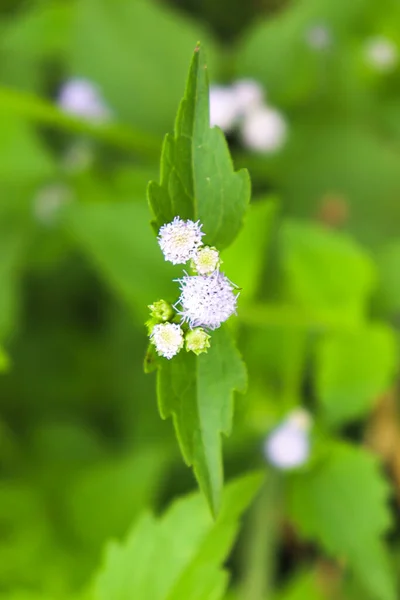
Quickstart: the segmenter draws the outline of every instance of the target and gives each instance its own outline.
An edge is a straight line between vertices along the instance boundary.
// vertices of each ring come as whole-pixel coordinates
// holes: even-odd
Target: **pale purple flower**
[[[237,300],[238,295],[236,286],[220,271],[216,271],[208,276],[203,276],[199,275],[193,276],[188,275],[178,280],[180,284],[181,294],[177,304],[181,306],[177,311],[182,317],[184,321],[188,322],[191,328],[196,327],[202,327],[212,330],[217,328],[232,315],[236,314]]]

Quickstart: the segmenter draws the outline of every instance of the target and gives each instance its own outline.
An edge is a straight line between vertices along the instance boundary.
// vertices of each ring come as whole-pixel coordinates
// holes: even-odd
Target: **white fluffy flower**
[[[326,49],[330,47],[332,43],[332,37],[330,29],[326,25],[322,24],[315,24],[309,28],[306,32],[306,41],[309,47],[315,50],[321,51]]]
[[[181,295],[177,303],[182,307],[177,312],[182,315],[183,319],[189,323],[190,327],[202,327],[213,330],[217,328],[233,314],[236,314],[237,296],[234,285],[224,274],[219,271],[215,271],[211,276],[186,276],[178,280],[180,283]]]
[[[199,249],[195,254],[192,260],[192,266],[195,271],[200,275],[209,275],[215,271],[219,267],[220,263],[220,259],[219,252],[214,247],[204,246]]]
[[[257,81],[250,79],[243,79],[235,81],[232,87],[235,96],[238,113],[242,116],[250,112],[256,108],[263,105],[265,95],[262,86]]]
[[[213,85],[210,88],[210,127],[218,126],[225,132],[229,132],[236,126],[239,115],[239,108],[237,95],[235,90],[231,86]]]
[[[195,252],[201,244],[201,239],[204,234],[201,230],[202,225],[198,222],[194,222],[190,220],[185,221],[176,216],[172,222],[162,226],[159,231],[158,242],[166,260],[175,264],[183,264],[193,257]]]
[[[297,410],[292,412],[285,421],[274,430],[268,437],[265,443],[264,448],[265,455],[269,462],[276,467],[283,470],[298,467],[306,463],[310,454],[310,441],[309,437],[310,419],[309,414],[302,410]]]
[[[242,127],[241,134],[244,145],[252,150],[262,152],[272,152],[280,149],[286,140],[287,134],[287,124],[281,113],[278,110],[265,106],[256,109],[245,116]]]
[[[385,72],[390,72],[396,67],[399,57],[398,49],[395,43],[386,37],[379,36],[368,39],[365,46],[365,54],[367,62],[378,71]]]
[[[170,323],[162,323],[154,326],[150,337],[152,342],[155,346],[158,354],[168,359],[170,359],[178,353],[182,348],[184,344],[184,338],[182,329],[178,324]]]
[[[88,80],[79,78],[66,81],[61,88],[58,97],[58,106],[67,113],[97,122],[101,122],[106,121],[110,118],[111,114],[109,109],[102,97],[99,89],[94,83]]]

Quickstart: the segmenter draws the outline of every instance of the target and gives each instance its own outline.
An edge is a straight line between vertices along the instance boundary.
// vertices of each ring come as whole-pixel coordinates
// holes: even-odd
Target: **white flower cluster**
[[[190,266],[194,274],[186,273],[179,281],[181,294],[177,302],[172,306],[162,300],[150,305],[151,317],[147,324],[149,328],[150,339],[159,355],[169,359],[176,355],[185,345],[186,350],[199,354],[206,351],[210,346],[210,335],[206,332],[216,329],[231,316],[236,313],[238,289],[219,269],[221,262],[219,253],[216,248],[202,245],[202,238],[205,234],[201,231],[202,227],[199,221],[183,220],[176,216],[171,222],[162,226],[159,231],[158,242],[166,260],[174,264],[184,264],[190,261]]]
[[[225,133],[229,133],[237,129],[243,145],[251,150],[258,152],[273,152],[279,150],[285,142],[287,137],[287,123],[280,111],[267,105],[263,89],[257,81],[243,79],[235,82],[229,86],[213,85],[210,89],[210,124],[219,126]]]
[[[310,441],[309,432],[311,425],[311,419],[308,413],[302,409],[296,409],[290,413],[282,423],[270,433],[265,442],[264,447],[264,453],[266,458],[272,465],[281,470],[287,470],[302,466],[307,462],[310,454]]]

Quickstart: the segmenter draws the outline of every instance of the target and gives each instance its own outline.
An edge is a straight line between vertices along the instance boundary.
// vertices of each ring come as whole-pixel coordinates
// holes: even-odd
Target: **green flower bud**
[[[166,301],[161,299],[155,302],[149,306],[150,314],[152,318],[159,322],[164,322],[169,320],[173,317],[174,313],[172,306]]]
[[[185,336],[185,342],[186,350],[194,352],[197,355],[207,351],[210,346],[210,341],[209,343],[210,336],[203,329],[199,327],[188,331]]]

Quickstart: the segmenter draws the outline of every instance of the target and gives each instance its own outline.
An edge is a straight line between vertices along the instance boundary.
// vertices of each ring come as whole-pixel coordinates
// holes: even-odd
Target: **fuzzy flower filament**
[[[183,321],[188,322],[191,328],[198,327],[202,327],[212,330],[216,329],[232,315],[236,314],[237,298],[236,286],[220,271],[215,271],[212,275],[206,276],[199,275],[193,276],[188,275],[178,280],[180,284],[181,294],[177,304],[182,308],[176,310],[182,317]]]
[[[198,222],[194,222],[190,220],[185,221],[176,216],[171,222],[162,226],[159,231],[158,242],[166,260],[174,264],[183,264],[192,258],[201,244],[201,239],[204,234],[201,230],[202,225]]]

